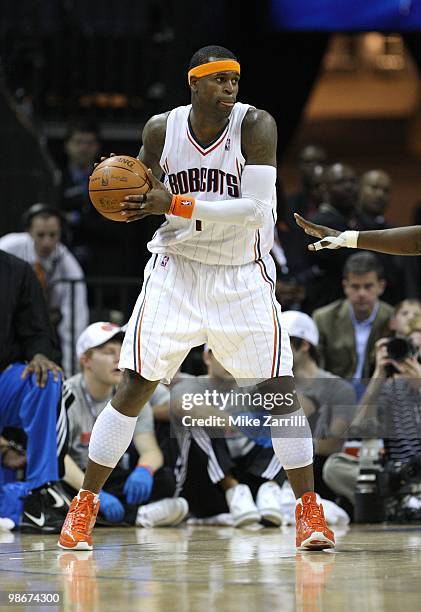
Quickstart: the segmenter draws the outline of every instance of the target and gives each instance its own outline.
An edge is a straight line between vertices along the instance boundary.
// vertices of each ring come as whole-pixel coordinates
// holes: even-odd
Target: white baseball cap
[[[281,324],[284,324],[290,336],[296,337],[305,340],[314,346],[317,346],[319,341],[319,334],[317,326],[311,317],[303,312],[290,310],[282,313]]]
[[[82,332],[77,341],[76,346],[76,353],[78,359],[88,350],[99,346],[110,340],[115,336],[119,334],[124,334],[123,328],[115,324],[107,322],[97,322],[90,325]]]

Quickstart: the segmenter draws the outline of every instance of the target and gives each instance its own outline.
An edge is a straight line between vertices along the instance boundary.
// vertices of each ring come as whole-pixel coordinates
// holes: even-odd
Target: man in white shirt
[[[61,243],[62,218],[59,211],[44,204],[39,203],[29,207],[24,216],[25,232],[11,233],[0,238],[0,249],[10,253],[29,263],[33,268],[43,288],[50,314],[50,319],[57,331],[61,345],[63,368],[67,376],[75,372],[74,341],[89,323],[89,315],[86,286],[84,280],[84,274],[78,262],[66,246]],[[78,280],[73,285],[62,280]]]

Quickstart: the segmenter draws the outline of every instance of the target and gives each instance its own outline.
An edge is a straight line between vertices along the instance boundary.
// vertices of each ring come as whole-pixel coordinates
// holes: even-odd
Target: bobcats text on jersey
[[[168,175],[168,179],[171,191],[175,195],[187,193],[204,192],[218,193],[223,194],[226,188],[227,195],[237,198],[240,196],[239,181],[237,176],[223,171],[219,169],[203,167],[199,168],[196,167],[174,173]]]

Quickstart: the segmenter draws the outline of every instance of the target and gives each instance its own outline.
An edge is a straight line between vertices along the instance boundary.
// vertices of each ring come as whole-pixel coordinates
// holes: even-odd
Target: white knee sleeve
[[[130,417],[122,414],[115,409],[110,401],[97,418],[92,431],[89,447],[89,458],[96,463],[105,467],[114,468],[129,446],[133,436],[137,420],[137,417]]]
[[[313,444],[311,430],[308,422],[303,410],[301,409],[291,414],[273,417],[275,421],[282,418],[282,426],[278,425],[272,425],[271,430],[273,449],[280,462],[285,470],[295,469],[305,467],[312,464],[313,460]]]

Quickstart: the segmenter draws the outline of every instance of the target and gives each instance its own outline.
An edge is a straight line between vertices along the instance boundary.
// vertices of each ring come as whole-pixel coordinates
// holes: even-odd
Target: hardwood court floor
[[[38,591],[61,592],[60,606],[26,607],[26,610],[69,610],[125,612],[129,610],[191,612],[305,611],[364,612],[420,610],[421,603],[421,527],[395,526],[354,526],[345,533],[337,531],[338,541],[336,552],[297,553],[294,547],[294,529],[237,530],[229,527],[197,527],[183,526],[176,529],[97,529],[95,533],[95,550],[91,552],[67,552],[56,548],[56,536],[40,536],[0,533],[0,589],[3,593],[0,610],[9,609],[3,594],[15,591]]]

